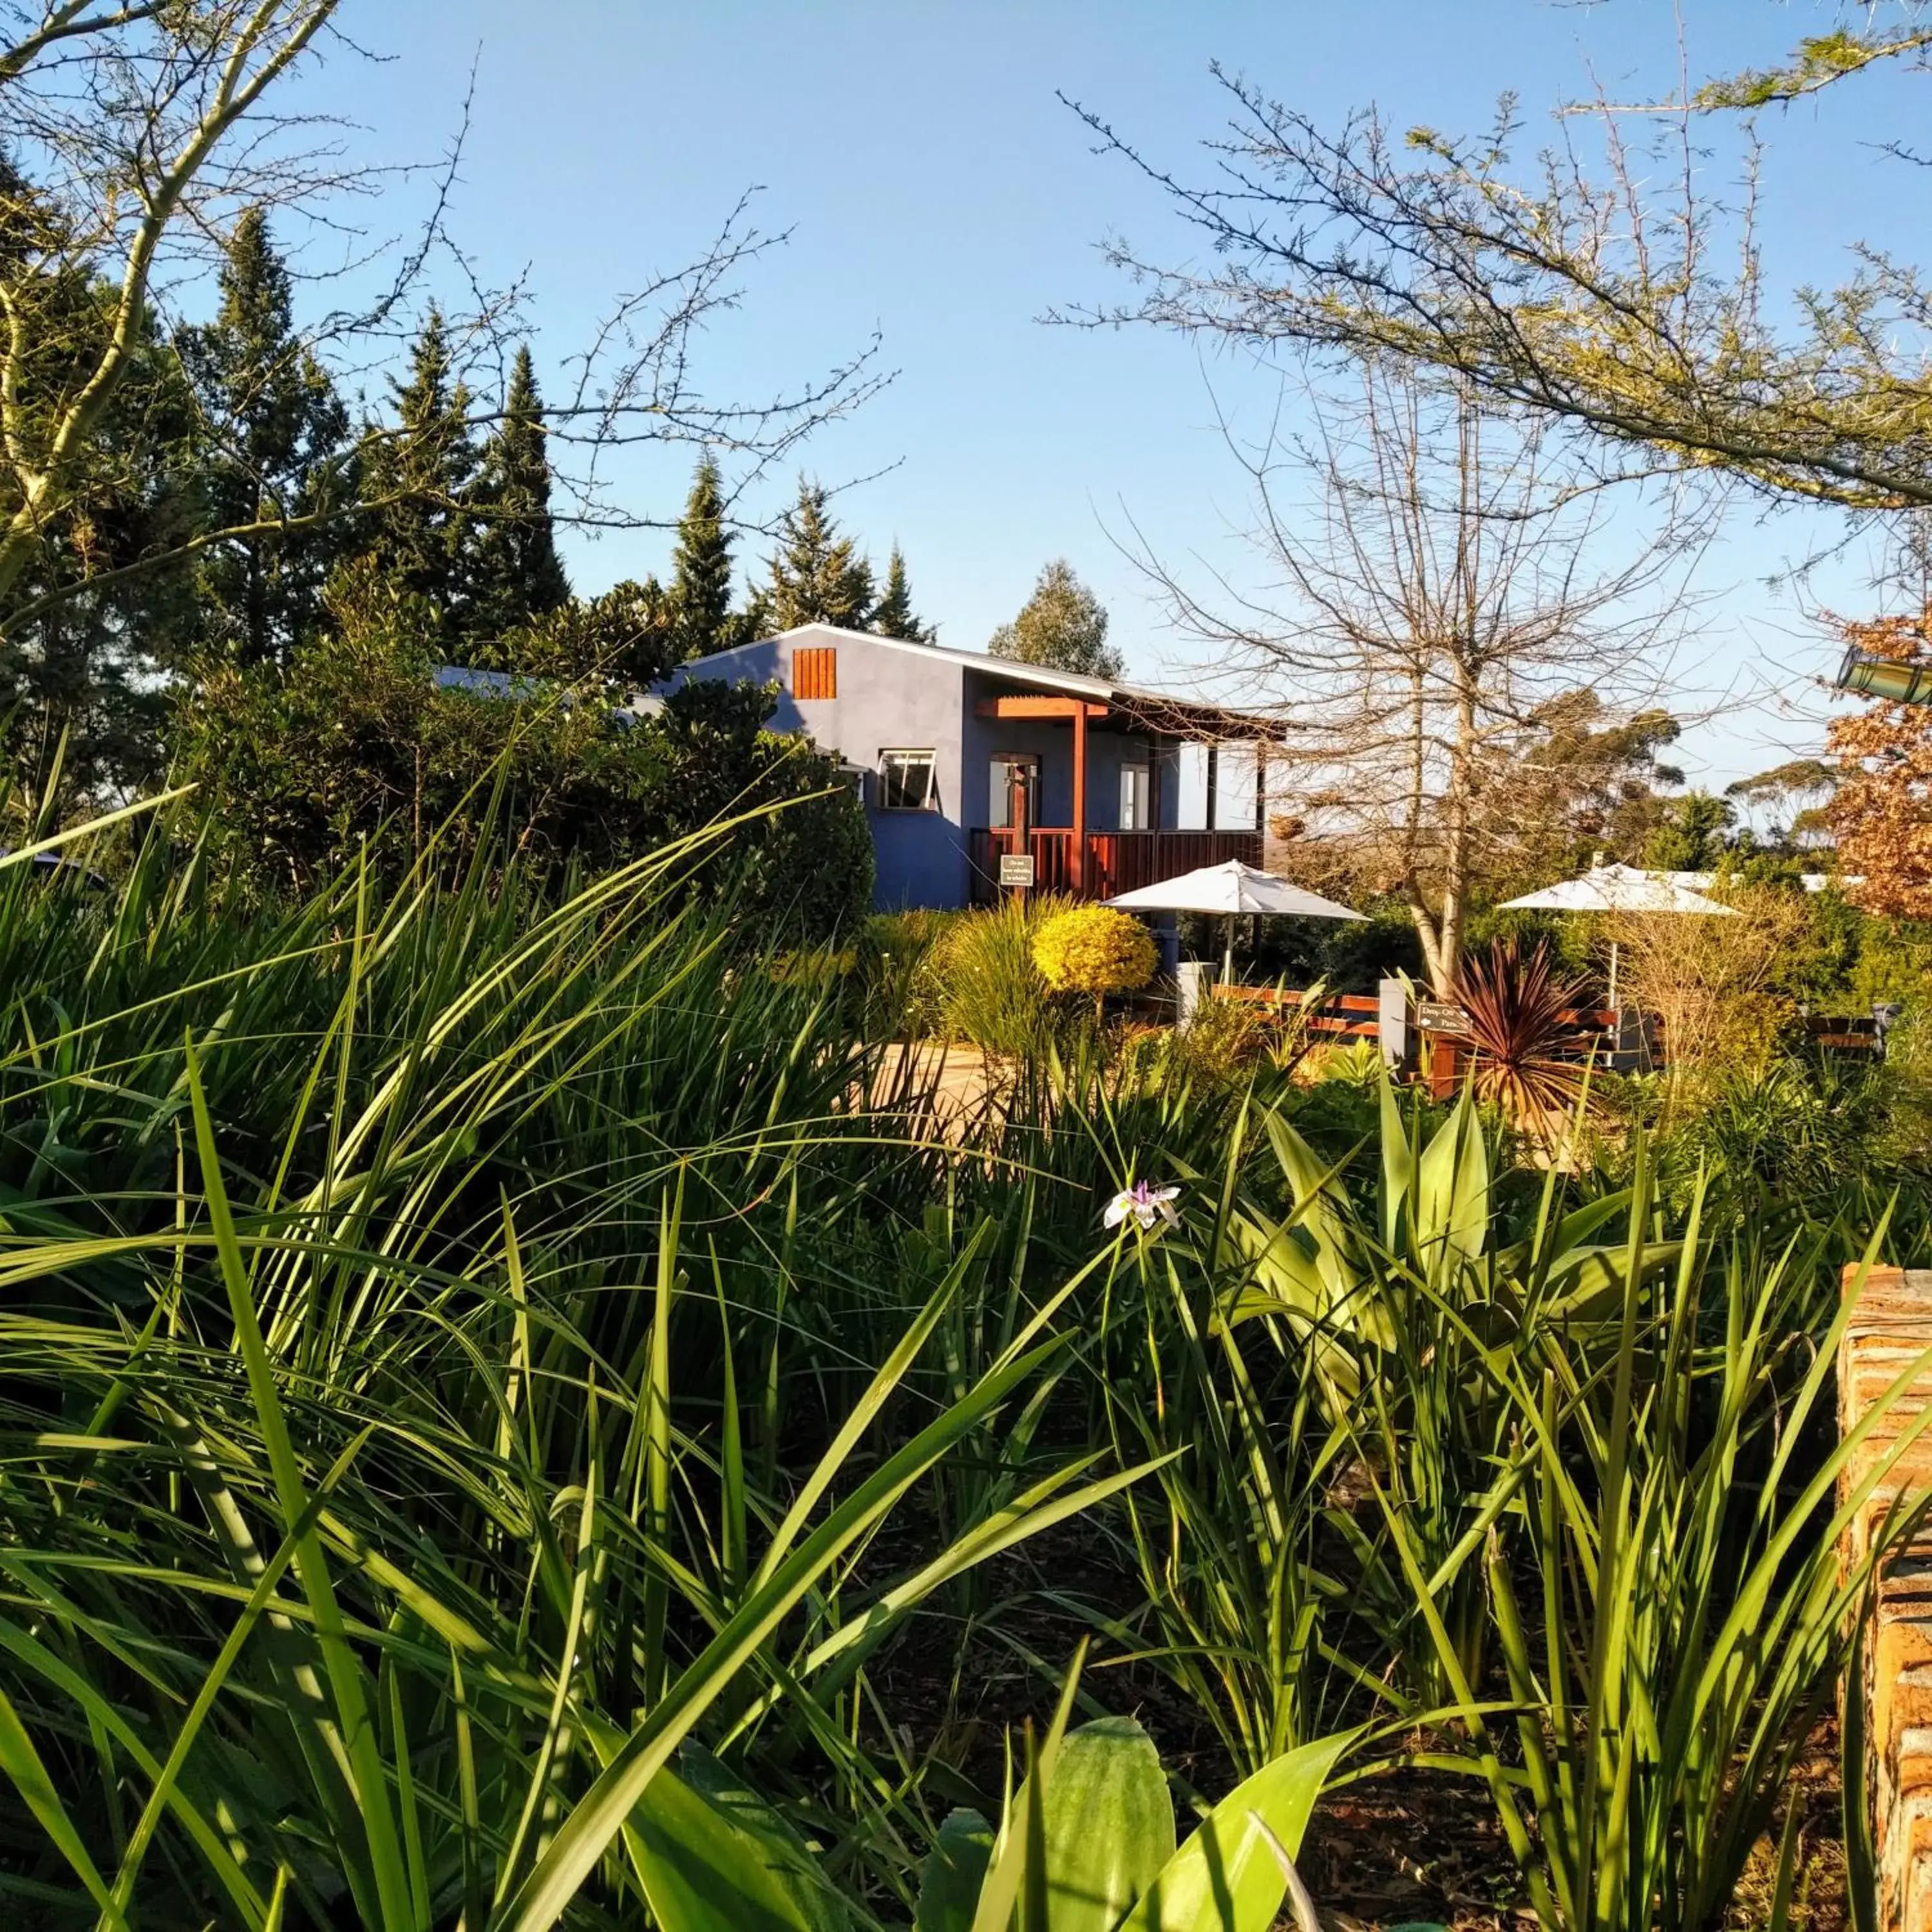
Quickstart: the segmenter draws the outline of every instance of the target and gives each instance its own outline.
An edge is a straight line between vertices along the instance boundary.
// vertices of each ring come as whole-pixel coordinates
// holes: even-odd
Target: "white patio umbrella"
[[[1546,910],[1600,913],[1662,914],[1735,916],[1734,910],[1676,882],[1664,873],[1618,864],[1593,867],[1582,875],[1504,902],[1504,909]],[[1619,945],[1613,935],[1611,946],[1609,1004],[1616,1008]]]
[[[1296,916],[1361,921],[1366,916],[1235,860],[1204,867],[1113,897],[1105,903],[1122,910],[1188,911],[1223,915],[1227,920],[1223,977],[1231,980],[1233,920],[1240,915]]]

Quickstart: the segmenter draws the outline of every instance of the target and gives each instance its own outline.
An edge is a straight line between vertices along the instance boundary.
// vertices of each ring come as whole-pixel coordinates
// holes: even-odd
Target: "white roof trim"
[[[1018,682],[1105,700],[1112,698],[1192,706],[1202,710],[1232,713],[1234,708],[1170,693],[1152,692],[1090,676],[1033,665],[978,652],[897,638],[882,634],[860,632],[815,622],[759,639],[736,650],[751,648],[757,644],[823,639],[882,646],[967,668],[976,669]],[[715,658],[734,655],[728,651],[709,654],[677,668],[686,675]]]

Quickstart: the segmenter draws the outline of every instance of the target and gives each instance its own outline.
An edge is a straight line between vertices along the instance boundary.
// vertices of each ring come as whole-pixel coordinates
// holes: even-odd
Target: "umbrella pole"
[[[1222,980],[1222,983],[1230,985],[1233,982],[1232,965],[1232,953],[1235,916],[1231,914],[1226,918]]]
[[[1618,940],[1613,938],[1611,946],[1609,980],[1609,1006],[1613,1011],[1618,1010],[1618,988],[1619,956],[1619,946]]]

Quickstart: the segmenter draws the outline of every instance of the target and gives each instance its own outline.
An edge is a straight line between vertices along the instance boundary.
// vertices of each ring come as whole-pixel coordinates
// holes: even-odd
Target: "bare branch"
[[[1625,503],[1612,531],[1604,485],[1534,424],[1505,419],[1406,380],[1397,364],[1369,364],[1350,394],[1310,388],[1315,427],[1308,440],[1284,440],[1278,417],[1258,448],[1246,448],[1222,424],[1251,485],[1258,586],[1238,589],[1225,574],[1199,590],[1140,543],[1135,558],[1168,604],[1174,622],[1217,668],[1203,680],[1223,701],[1271,710],[1282,730],[1267,759],[1266,811],[1300,859],[1342,868],[1369,888],[1399,894],[1411,909],[1434,983],[1445,992],[1455,986],[1467,908],[1478,886],[1530,861],[1525,830],[1552,816],[1527,809],[1531,792],[1562,787],[1538,761],[1576,725],[1579,692],[1604,725],[1656,706],[1668,686],[1673,649],[1691,610],[1684,586],[1708,534],[1709,518],[1663,494],[1642,529]]]

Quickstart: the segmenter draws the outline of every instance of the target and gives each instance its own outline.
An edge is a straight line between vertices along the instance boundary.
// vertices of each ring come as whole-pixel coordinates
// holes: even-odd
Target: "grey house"
[[[776,683],[782,692],[772,728],[801,733],[844,763],[860,791],[874,838],[879,908],[954,908],[997,896],[1002,855],[1030,854],[1036,886],[1097,899],[1226,858],[1262,863],[1268,720],[1089,678],[963,651],[814,624],[692,662],[656,688],[662,692],[689,678]]]

